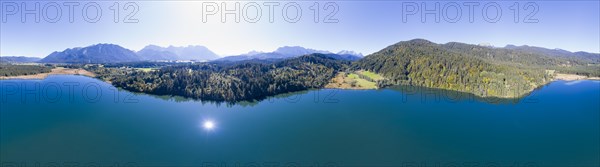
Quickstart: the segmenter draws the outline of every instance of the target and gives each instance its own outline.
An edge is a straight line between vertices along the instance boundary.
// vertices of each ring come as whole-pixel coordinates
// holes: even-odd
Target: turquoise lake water
[[[273,97],[259,102],[231,104],[220,104],[180,98],[139,94],[117,89],[102,81],[82,76],[57,75],[41,80],[0,80],[0,165],[44,166],[76,164],[82,166],[308,166],[517,166],[600,166],[600,81],[557,81],[538,89],[523,99],[504,101],[471,98],[464,94],[438,90],[409,87],[400,87],[375,90],[314,90]],[[209,129],[204,125],[211,121],[215,128]]]

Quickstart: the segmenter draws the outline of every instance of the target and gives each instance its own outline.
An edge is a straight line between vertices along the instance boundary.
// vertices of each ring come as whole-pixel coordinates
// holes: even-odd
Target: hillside
[[[511,98],[520,97],[529,93],[534,89],[551,81],[553,76],[545,70],[566,67],[587,66],[594,63],[595,59],[564,56],[558,56],[537,51],[526,51],[510,48],[494,48],[453,42],[445,44],[437,44],[421,39],[417,39],[393,44],[354,63],[352,69],[370,71],[380,74],[387,79],[378,81],[379,86],[394,85],[410,85],[444,89],[472,93],[478,96]]]
[[[453,90],[472,93],[481,96],[512,97],[517,97],[550,80],[545,76],[543,71],[527,71],[513,70],[506,68],[484,61],[483,58],[475,58],[479,55],[469,55],[454,52],[446,46],[433,43],[425,40],[418,39],[395,44],[357,61],[353,68],[370,71],[383,75],[387,80],[379,82],[380,86],[387,85],[409,85],[420,86]],[[468,47],[468,45],[459,45],[460,48]]]

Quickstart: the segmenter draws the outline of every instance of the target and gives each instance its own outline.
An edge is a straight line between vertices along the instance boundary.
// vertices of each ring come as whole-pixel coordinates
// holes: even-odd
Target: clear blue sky
[[[99,43],[113,43],[136,51],[149,44],[169,46],[203,45],[221,55],[230,55],[244,53],[254,50],[261,51],[271,51],[281,46],[299,46],[336,52],[342,50],[350,50],[370,54],[396,42],[419,38],[427,39],[437,43],[443,43],[454,41],[474,44],[489,43],[495,46],[504,46],[508,44],[537,46],[575,51],[600,52],[600,1],[538,1],[533,4],[526,4],[527,1],[496,1],[502,11],[500,20],[494,23],[486,21],[483,17],[483,6],[491,2],[479,2],[479,6],[474,7],[473,23],[469,22],[469,8],[461,1],[424,1],[426,8],[433,9],[436,2],[440,3],[440,12],[449,16],[441,15],[440,23],[436,23],[433,15],[426,15],[426,23],[421,22],[421,14],[408,15],[405,23],[402,18],[404,14],[410,13],[406,8],[416,5],[422,8],[422,1],[336,1],[325,10],[325,2],[319,1],[320,11],[319,24],[313,21],[314,11],[309,7],[317,1],[296,1],[302,10],[300,20],[295,23],[285,21],[282,12],[283,6],[289,2],[279,2],[279,6],[275,6],[273,23],[269,22],[269,10],[264,1],[240,1],[240,11],[251,21],[257,11],[248,3],[262,7],[261,18],[255,23],[247,22],[242,15],[239,23],[234,23],[234,15],[227,15],[227,23],[221,22],[219,13],[207,16],[206,24],[202,21],[203,1],[184,1],[172,2],[162,1],[136,2],[139,10],[133,17],[138,23],[122,23],[125,16],[131,12],[134,7],[124,8],[126,1],[95,1],[102,10],[100,19],[94,23],[87,22],[83,17],[83,6],[88,5],[87,16],[92,19],[96,16],[93,4],[87,4],[94,1],[80,2],[74,9],[73,23],[69,22],[69,8],[60,1],[40,1],[40,22],[36,23],[34,14],[26,14],[26,23],[21,22],[21,10],[15,11],[13,6],[23,7],[20,1],[2,1],[2,19],[0,26],[0,56],[22,56],[43,57],[54,51],[61,51],[67,48],[86,46]],[[339,9],[333,18],[339,21],[336,23],[322,23],[323,18],[332,11],[334,5]],[[524,23],[525,16],[531,13],[536,5],[538,10],[532,19],[537,19],[538,23]],[[109,8],[117,2],[120,7],[118,24],[113,21],[114,11]],[[514,22],[514,11],[511,7],[515,2],[519,2],[519,23]],[[450,22],[456,14],[456,3],[461,7],[461,18],[454,23]],[[55,21],[56,5],[62,9],[61,18]],[[492,8],[487,8],[488,17],[493,19],[496,11]],[[35,2],[26,2],[26,8],[34,9]],[[296,16],[292,7],[287,11],[290,18]],[[226,1],[226,6],[231,9],[235,2]],[[248,4],[248,10],[241,9]],[[221,7],[221,2],[215,2]],[[446,5],[448,10],[442,10]]]

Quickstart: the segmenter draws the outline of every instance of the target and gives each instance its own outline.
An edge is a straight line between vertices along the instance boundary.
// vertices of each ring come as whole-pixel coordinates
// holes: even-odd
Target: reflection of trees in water
[[[409,98],[414,99],[416,98],[422,102],[471,102],[475,101],[493,104],[507,104],[530,103],[536,102],[536,98],[530,97],[535,95],[537,89],[528,94],[518,98],[480,97],[470,93],[449,90],[416,86],[401,86],[400,85],[383,88],[403,93],[403,95],[397,99],[407,103]],[[304,98],[325,103],[337,102],[336,95],[338,91],[352,91],[354,90],[334,89],[314,89],[312,90],[308,90],[285,93],[267,97],[263,99],[251,101],[228,102],[204,100],[192,98],[187,98],[182,96],[160,95],[156,95],[134,92],[130,92],[136,95],[145,95],[163,100],[177,102],[177,103],[188,102],[198,102],[202,104],[212,104],[218,106],[225,105],[225,107],[241,106],[242,107],[252,107],[257,105],[262,102],[271,103],[277,102],[296,103],[300,101]]]
[[[523,96],[515,98],[484,97],[477,96],[471,93],[462,92],[442,89],[424,87],[416,86],[392,86],[387,88],[389,89],[403,93],[401,100],[406,103],[409,97],[418,98],[423,102],[431,101],[438,102],[442,101],[447,102],[456,102],[475,101],[487,103],[492,104],[515,104],[524,102],[527,103],[535,102],[535,99],[530,97],[535,94],[537,89]]]
[[[197,99],[193,98],[187,98],[182,96],[164,95],[159,95],[149,94],[138,92],[129,92],[137,96],[141,96],[142,95],[151,97],[167,101],[170,101],[178,103],[189,102],[195,102],[203,104],[201,105],[210,104],[215,105],[219,107],[220,106],[224,104],[228,107],[232,107],[232,106],[237,103],[231,103],[219,101],[214,101]],[[127,91],[128,90],[122,89],[119,90]]]
[[[263,99],[250,101],[229,102],[221,101],[217,101],[205,100],[194,98],[189,98],[181,96],[163,95],[156,95],[137,92],[129,92],[135,95],[144,95],[148,96],[167,101],[171,101],[179,103],[186,102],[198,102],[202,104],[212,104],[218,106],[224,105],[227,107],[232,107],[237,105],[243,107],[251,107],[255,106],[261,102],[264,101],[271,103],[275,102],[275,100],[282,100],[289,103],[295,103],[301,100],[305,94],[307,94],[312,91],[317,92],[321,92],[317,90],[303,90],[305,91],[300,91],[285,93],[267,97]],[[124,90],[123,88],[119,90]],[[330,92],[326,94],[331,94]]]

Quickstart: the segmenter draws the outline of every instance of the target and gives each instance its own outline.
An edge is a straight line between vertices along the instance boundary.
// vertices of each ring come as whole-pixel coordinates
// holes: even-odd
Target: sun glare
[[[203,126],[205,130],[211,130],[215,128],[215,123],[213,121],[207,120],[208,121],[204,121]]]

